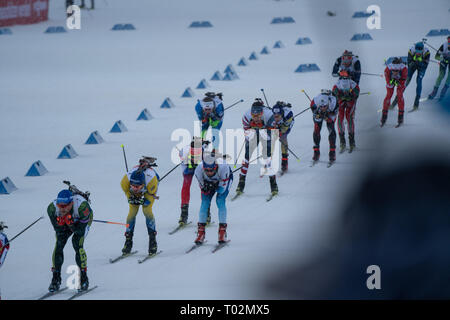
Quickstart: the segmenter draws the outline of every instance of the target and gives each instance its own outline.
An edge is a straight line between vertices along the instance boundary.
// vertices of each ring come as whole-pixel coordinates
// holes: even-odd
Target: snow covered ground
[[[0,196],[0,219],[8,225],[7,234],[11,237],[42,214],[45,218],[12,243],[5,264],[0,271],[0,286],[3,299],[35,299],[47,290],[51,277],[51,257],[54,245],[54,233],[46,214],[47,206],[64,186],[61,180],[69,180],[81,189],[91,191],[95,219],[125,222],[129,206],[119,186],[125,172],[121,144],[126,148],[129,167],[143,155],[157,156],[160,176],[172,169],[171,154],[178,141],[171,141],[171,133],[180,127],[194,133],[194,105],[206,90],[194,90],[203,77],[211,84],[209,91],[223,92],[225,107],[240,99],[246,101],[226,112],[223,130],[240,128],[242,116],[263,88],[271,105],[278,100],[290,101],[296,114],[310,105],[300,90],[304,89],[311,97],[335,84],[330,72],[335,60],[346,48],[360,56],[363,72],[384,73],[384,58],[406,54],[409,47],[424,37],[430,29],[448,28],[448,1],[436,0],[423,5],[420,1],[380,1],[382,30],[367,30],[366,19],[351,19],[354,11],[363,11],[375,1],[361,1],[179,0],[131,1],[106,0],[97,2],[95,11],[82,11],[82,28],[62,34],[44,34],[48,26],[65,25],[63,2],[51,1],[48,22],[33,25],[12,27],[13,35],[0,35],[0,179],[9,176],[19,190]],[[368,162],[397,163],[412,157],[409,147],[438,142],[441,148],[447,148],[449,118],[432,102],[423,103],[419,112],[405,114],[405,126],[395,130],[396,111],[390,113],[386,127],[379,129],[380,110],[385,93],[384,79],[362,75],[360,91],[372,93],[358,99],[356,133],[357,152],[338,155],[336,164],[328,169],[323,161],[311,169],[313,121],[308,111],[297,118],[288,145],[302,159],[299,163],[290,155],[289,173],[278,180],[280,196],[267,204],[265,198],[270,190],[268,178],[259,178],[259,166],[250,166],[245,195],[235,202],[227,202],[230,246],[212,255],[209,248],[201,248],[187,255],[183,253],[194,240],[200,202],[199,190],[194,180],[191,190],[190,217],[193,226],[173,235],[167,234],[177,223],[180,211],[181,173],[178,169],[161,182],[158,193],[160,198],[154,206],[161,255],[139,266],[135,257],[110,265],[108,259],[119,254],[124,242],[124,229],[119,226],[93,223],[85,245],[90,283],[100,287],[83,299],[248,299],[277,298],[276,294],[264,289],[265,282],[276,271],[282,272],[294,258],[307,261],[316,252],[327,245],[328,230],[338,216],[341,205],[367,167]],[[142,256],[147,251],[148,241],[143,215],[139,213],[135,232],[134,247]],[[241,79],[233,81],[208,81],[215,71],[222,71],[232,63]],[[431,62],[424,79],[423,97],[431,91],[438,72],[438,65]],[[30,165],[40,159],[50,172],[42,177],[24,177]],[[70,143],[80,156],[70,160],[56,159],[63,146]],[[322,71],[302,74],[293,72],[301,63],[316,63]],[[88,135],[97,129],[106,141],[99,145],[84,145]],[[406,108],[411,108],[415,93],[415,78],[405,92]],[[260,59],[244,67],[235,66],[241,57],[247,58],[254,50]],[[67,243],[63,268],[75,263],[73,248]],[[124,133],[108,133],[116,120],[122,120],[129,131]],[[110,31],[115,23],[134,23],[135,31]],[[374,41],[350,41],[353,33],[370,32]],[[297,22],[272,26],[271,19],[291,15]],[[327,130],[322,128],[322,161],[328,158]],[[217,224],[207,229],[208,247],[217,240]],[[191,22],[209,20],[214,28],[188,28]],[[144,107],[155,117],[150,121],[135,121]],[[177,106],[171,110],[158,108],[167,96]],[[196,92],[195,98],[180,98],[188,85]],[[299,37],[311,37],[312,45],[294,45]],[[435,48],[441,45],[445,37],[433,37],[428,40]],[[269,55],[258,54],[265,45],[271,50]],[[286,48],[271,48],[280,39]],[[212,205],[213,220],[217,221],[217,208]],[[232,196],[237,185],[238,172],[235,174]],[[338,12],[335,17],[327,16],[326,10]],[[54,298],[64,298],[68,293]]]

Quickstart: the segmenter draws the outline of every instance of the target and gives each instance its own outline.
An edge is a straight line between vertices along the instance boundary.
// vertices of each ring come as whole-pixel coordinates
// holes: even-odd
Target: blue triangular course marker
[[[190,24],[189,28],[194,28],[209,27],[213,27],[213,25],[208,21],[195,21]]]
[[[77,157],[78,155],[71,145],[70,143],[63,148],[61,152],[57,158],[58,159],[71,159]]]
[[[247,63],[245,58],[243,57],[239,60],[238,65],[239,66],[247,66]]]
[[[119,121],[116,121],[112,128],[111,127],[110,133],[119,133],[128,131],[127,129],[121,120],[117,120]]]
[[[195,95],[191,88],[189,87],[187,88],[186,88],[182,95],[182,97],[193,97]]]
[[[8,28],[1,28],[0,31],[0,35],[11,35],[12,33],[12,31]]]
[[[149,120],[153,119],[153,117],[150,113],[146,108],[144,108],[139,115],[137,119],[137,121],[140,120]]]
[[[258,60],[258,58],[255,52],[252,52],[250,56],[249,55],[249,60]]]
[[[0,194],[9,194],[14,191],[18,189],[17,188],[14,184],[9,177],[7,177],[0,181]]]
[[[282,19],[282,23],[295,23],[295,21],[292,17],[288,16],[289,17],[285,17]]]
[[[175,107],[173,103],[170,99],[171,98],[166,98],[163,103],[162,102],[161,108],[171,108]]]
[[[284,46],[282,42],[280,41],[276,41],[273,47],[274,48],[284,48]]]
[[[224,73],[232,73],[236,74],[236,72],[231,64],[229,64],[224,71]]]
[[[46,33],[62,33],[67,32],[63,26],[50,26],[50,28],[49,26],[45,32]]]
[[[202,79],[198,85],[197,85],[196,89],[204,89],[208,87],[209,85],[205,79]]]
[[[236,73],[228,72],[227,72],[224,77],[223,80],[228,81],[232,80],[236,80],[239,79],[239,78]]]
[[[99,144],[104,142],[103,138],[102,138],[98,132],[99,131],[95,131],[91,133],[85,143],[86,144]]]
[[[38,160],[39,161],[34,162],[31,166],[27,173],[26,172],[25,176],[41,176],[48,172],[48,171],[42,163],[42,162]]]
[[[283,23],[283,19],[280,17],[275,17],[274,19],[273,17],[271,24],[278,24]]]
[[[370,40],[373,40],[371,36],[369,36],[371,35],[367,33],[363,33],[361,34],[355,34],[351,39],[351,41]]]
[[[370,12],[370,13],[362,11],[358,11],[353,14],[352,18],[364,18],[369,17],[374,14],[375,14],[375,11]]]
[[[260,54],[269,54],[270,53],[266,45],[261,51]]]
[[[133,24],[129,24],[129,23],[127,24],[115,24],[111,30],[115,31],[124,30],[136,30],[136,29]]]
[[[299,65],[299,66],[295,71],[295,72],[299,72],[301,73],[305,72],[320,71],[320,68],[315,63],[313,64],[303,64]]]
[[[210,80],[215,81],[220,80],[224,79],[223,78],[220,72],[218,71],[216,71],[213,76],[212,76]]]
[[[431,29],[426,36],[441,36],[450,35],[450,31],[447,29]]]
[[[304,38],[299,38],[296,43],[296,45],[300,45],[311,44],[312,42],[310,38],[308,37],[302,37]]]

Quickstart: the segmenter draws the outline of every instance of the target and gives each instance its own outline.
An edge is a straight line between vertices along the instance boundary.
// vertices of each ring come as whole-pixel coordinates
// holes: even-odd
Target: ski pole
[[[303,113],[310,109],[310,107],[307,107],[307,108],[297,114],[292,118],[294,118]]]
[[[268,108],[271,109],[272,109],[269,104],[268,102],[263,88],[259,89],[262,91],[264,97]]]
[[[283,141],[282,142],[280,138],[280,141],[286,148],[289,152],[291,152],[292,155],[296,158],[298,162],[300,162],[300,158],[286,145]]]
[[[128,171],[127,161],[126,157],[124,145],[122,144],[121,146],[123,150],[124,159],[126,168],[127,173]]]
[[[224,111],[240,103],[244,101],[242,98],[241,100],[240,100],[229,106],[224,109]]]
[[[236,165],[242,151],[245,144],[245,139],[241,147],[238,155],[236,159],[234,164],[234,168],[236,168]]]
[[[259,156],[253,160],[251,161],[249,161],[249,163],[253,162],[262,157],[262,155]],[[243,167],[243,165],[238,168],[232,171],[233,173],[239,170]]]
[[[436,49],[427,42],[427,38],[423,38],[422,41],[428,45],[426,46],[428,46],[437,52],[439,50]]]
[[[168,172],[160,179],[159,178],[159,182],[160,182],[173,171],[179,166],[183,163],[181,162],[174,167]]]
[[[8,241],[5,245],[5,246],[11,242],[16,238],[26,231],[27,230],[36,223],[40,220],[43,219],[43,216],[40,217],[24,229]]]
[[[362,72],[361,74],[364,75],[369,75],[383,77],[383,75],[381,74],[365,73]]]
[[[91,221],[96,222],[111,224],[122,225],[128,227],[129,227],[129,224],[119,223],[120,222],[115,222],[100,220],[95,220],[95,219]]]
[[[370,92],[365,92],[358,94],[361,95],[367,95],[365,94],[369,95],[372,93]]]
[[[309,100],[311,103],[311,99],[304,89],[302,89],[301,92],[303,92]]]

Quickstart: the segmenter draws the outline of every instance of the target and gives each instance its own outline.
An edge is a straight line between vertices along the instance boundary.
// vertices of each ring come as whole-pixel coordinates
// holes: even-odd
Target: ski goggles
[[[216,165],[213,167],[209,167],[205,168],[205,167],[203,168],[206,173],[213,173],[217,170],[218,166]]]
[[[65,209],[71,206],[72,204],[72,202],[68,202],[70,203],[57,203],[56,206],[60,209]]]
[[[142,191],[144,187],[144,185],[140,184],[142,185],[136,185],[130,184],[130,190],[135,193],[138,193]]]

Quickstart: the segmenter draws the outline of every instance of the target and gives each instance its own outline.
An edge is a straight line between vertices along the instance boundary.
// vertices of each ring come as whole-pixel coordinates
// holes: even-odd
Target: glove
[[[201,189],[205,194],[209,194],[210,193],[215,192],[218,186],[218,181],[216,182],[205,180],[204,179],[203,187]]]
[[[248,141],[253,139],[255,135],[255,130],[253,129],[248,129],[244,131],[245,139]]]
[[[57,223],[59,226],[63,226],[66,225],[70,226],[74,224],[74,222],[73,218],[71,214],[67,214],[63,216],[58,216],[56,217]]]
[[[145,201],[145,198],[141,197],[142,198],[139,198],[133,195],[131,195],[128,199],[128,203],[132,205],[143,205]]]

